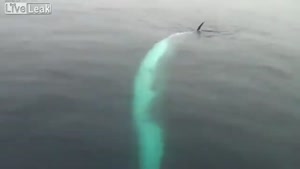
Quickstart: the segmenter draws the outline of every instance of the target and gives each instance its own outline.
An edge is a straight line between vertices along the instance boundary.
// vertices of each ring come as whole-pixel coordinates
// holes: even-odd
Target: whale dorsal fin
[[[205,22],[203,22],[198,26],[197,31],[199,32],[201,28]]]

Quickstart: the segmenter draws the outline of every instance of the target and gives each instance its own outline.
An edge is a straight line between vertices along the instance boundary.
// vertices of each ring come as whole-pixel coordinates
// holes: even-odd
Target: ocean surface
[[[187,36],[177,46],[173,55],[167,62],[167,73],[163,104],[163,113],[156,115],[165,132],[165,154],[161,169],[300,169],[300,19],[300,1],[296,0],[153,0],[92,0],[86,1],[72,0],[52,0],[52,15],[36,16],[4,15],[4,10],[0,7],[0,169],[138,169],[137,139],[132,118],[133,80],[141,62],[147,52],[155,43],[176,32],[194,31],[201,22],[205,21],[201,35],[194,34]]]

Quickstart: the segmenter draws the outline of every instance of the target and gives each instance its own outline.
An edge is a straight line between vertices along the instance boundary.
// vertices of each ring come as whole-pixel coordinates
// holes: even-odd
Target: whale
[[[198,27],[196,30],[199,34],[200,32],[200,30],[203,25],[205,22],[202,22]]]

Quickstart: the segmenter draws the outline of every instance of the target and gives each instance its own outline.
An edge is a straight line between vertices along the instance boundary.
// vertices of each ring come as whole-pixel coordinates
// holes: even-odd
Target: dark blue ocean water
[[[163,160],[162,169],[295,169],[300,169],[300,60],[299,55],[300,33],[300,3],[295,0],[240,1],[236,0],[225,1],[193,0],[182,1],[158,0],[154,1],[120,0],[64,1],[53,0],[52,5],[52,16],[9,16],[0,11],[0,169],[138,169],[137,140],[132,122],[131,109],[133,79],[141,61],[153,44],[175,32],[193,31],[202,21],[206,21],[203,29],[215,32],[204,32],[199,36],[187,36],[184,42],[179,44],[174,56],[168,62],[168,72],[163,111],[159,117],[166,134],[165,156]]]

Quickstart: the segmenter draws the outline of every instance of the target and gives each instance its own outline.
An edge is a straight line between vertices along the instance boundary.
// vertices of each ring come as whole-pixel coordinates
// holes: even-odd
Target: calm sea
[[[177,51],[168,62],[168,73],[163,112],[160,117],[166,136],[165,155],[161,169],[300,169],[300,31],[300,1],[296,0],[153,0],[96,0],[82,1],[52,0],[52,15],[40,16],[8,16],[0,9],[0,169],[138,169],[137,139],[132,122],[131,109],[133,80],[140,63],[149,49],[158,41],[176,32],[192,31],[203,21],[207,21],[202,28],[213,32],[203,32],[200,36],[189,36],[177,46]]]

